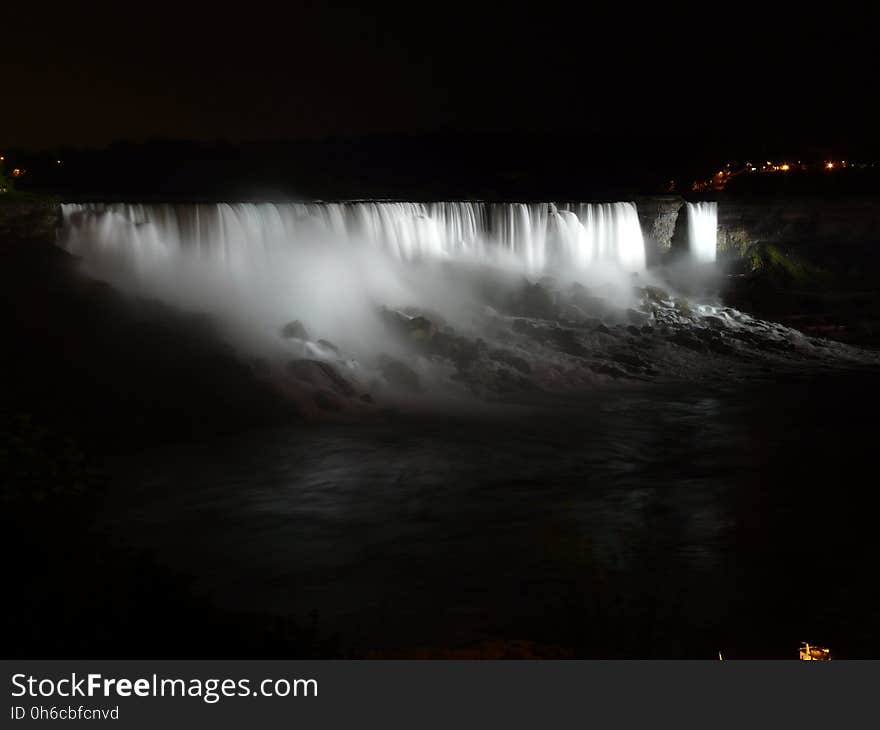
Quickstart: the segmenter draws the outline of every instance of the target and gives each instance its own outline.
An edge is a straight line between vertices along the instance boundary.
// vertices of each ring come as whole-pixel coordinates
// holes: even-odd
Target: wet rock
[[[295,378],[314,387],[334,393],[347,398],[354,396],[356,392],[355,388],[329,364],[322,361],[305,359],[291,361],[288,365],[288,372]]]
[[[516,332],[523,334],[530,332],[534,327],[528,320],[522,319],[515,319],[512,324],[512,329]]]
[[[651,318],[650,314],[632,308],[626,310],[627,320],[633,324],[641,326],[648,323]]]
[[[338,397],[329,392],[324,390],[320,390],[314,394],[312,399],[314,403],[320,410],[334,412],[342,410],[343,405]]]
[[[564,353],[578,357],[583,357],[588,355],[589,351],[577,338],[577,331],[569,329],[560,329],[555,331],[553,339],[555,347]]]
[[[608,302],[602,297],[596,295],[579,283],[575,283],[568,289],[570,301],[586,314],[599,317],[606,315],[608,311]]]
[[[374,404],[375,402],[374,398],[368,393],[365,393],[360,396],[360,400],[366,403],[370,404]]]
[[[650,335],[654,333],[654,327],[650,325],[644,325],[641,329],[642,333],[646,335]]]
[[[726,329],[727,326],[725,321],[721,318],[713,315],[707,315],[702,318],[702,322],[713,327],[721,329]]]
[[[532,284],[526,282],[519,294],[513,298],[510,310],[517,314],[546,319],[554,319],[557,315],[557,309],[553,298],[547,288],[540,283]]]
[[[309,340],[308,333],[304,325],[298,320],[294,320],[284,325],[281,330],[281,336],[286,339],[294,339]]]
[[[592,371],[600,374],[609,375],[618,378],[624,377],[622,378],[630,377],[629,374],[620,368],[614,366],[606,363],[602,363],[600,364],[593,364],[589,366]]]
[[[340,351],[338,347],[331,342],[325,339],[321,339],[316,343],[326,350],[332,351],[334,354],[339,355]]]
[[[682,298],[678,298],[674,300],[674,308],[684,316],[689,317],[693,315],[693,310],[688,300]]]
[[[645,362],[636,356],[623,352],[618,352],[610,354],[613,360],[633,368],[639,369],[645,366]]]
[[[723,338],[720,337],[708,342],[708,345],[712,351],[725,355],[732,356],[736,356],[740,355],[740,352]]]
[[[405,307],[402,311],[404,314],[412,318],[416,318],[421,317],[433,323],[436,329],[439,329],[447,325],[446,319],[437,312],[431,309],[415,307]]]
[[[639,336],[642,334],[642,330],[639,328],[633,325],[629,325],[626,329],[631,334],[636,335],[634,336]]]
[[[765,351],[790,351],[794,349],[794,344],[788,340],[784,340],[769,338],[764,339],[762,338],[756,343],[759,348]]]
[[[391,385],[406,391],[415,393],[421,391],[421,387],[418,375],[414,370],[404,363],[396,359],[384,355],[379,358],[379,368],[385,380]]]
[[[485,342],[480,339],[473,340],[448,332],[437,332],[430,342],[430,353],[453,361],[459,369],[466,369],[484,353],[487,349]]]
[[[680,331],[673,334],[669,339],[677,345],[700,352],[706,352],[707,348],[706,344],[695,336],[684,331]]]
[[[422,344],[430,340],[438,330],[436,324],[423,315],[412,316],[396,310],[384,308],[381,311],[381,316],[388,325],[400,335],[413,342]]]
[[[546,343],[555,341],[559,335],[560,329],[555,324],[551,325],[544,323],[538,323],[524,319],[518,319],[513,322],[512,328],[515,332],[529,337],[537,342]]]
[[[640,293],[638,294],[646,300],[658,304],[671,300],[671,298],[667,291],[659,287],[648,285],[636,290]]]
[[[589,315],[582,309],[577,304],[566,303],[561,305],[559,312],[560,316],[565,319],[579,324],[588,326],[593,325],[600,320]]]
[[[419,341],[425,341],[431,339],[438,329],[435,324],[423,316],[417,316],[409,320],[406,324],[407,333],[412,340]]]
[[[489,357],[494,360],[505,364],[522,373],[527,374],[531,373],[531,367],[525,359],[515,355],[505,350],[495,350],[489,352]]]

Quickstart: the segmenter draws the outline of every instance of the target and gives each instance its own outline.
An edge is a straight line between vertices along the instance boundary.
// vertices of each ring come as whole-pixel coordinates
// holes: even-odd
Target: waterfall
[[[716,261],[717,233],[717,202],[702,202],[692,203],[688,202],[687,207],[689,248],[692,256],[696,261],[711,262]]]
[[[635,206],[631,203],[574,204],[453,202],[420,203],[367,201],[336,203],[239,204],[199,205],[64,204],[65,225],[61,244],[84,257],[126,249],[125,254],[137,260],[191,253],[233,266],[246,265],[247,259],[277,250],[316,245],[363,246],[402,262],[458,258],[490,262],[501,259],[516,264],[529,274],[586,269],[600,263],[613,264],[630,273],[645,269],[644,245]]]
[[[273,359],[278,348],[301,357],[329,357],[318,343],[327,340],[362,364],[380,353],[406,357],[389,326],[385,312],[426,312],[459,333],[487,338],[500,311],[540,317],[548,312],[542,303],[576,290],[580,299],[565,311],[565,317],[608,317],[616,321],[637,303],[635,288],[650,281],[638,214],[634,203],[543,203],[346,201],[325,202],[206,204],[64,204],[59,244],[81,259],[85,274],[108,282],[128,295],[153,299],[185,311],[208,314],[223,330],[223,336],[244,352]],[[307,328],[310,351],[303,352],[278,334],[295,319]],[[688,207],[695,233],[715,217],[715,204]],[[695,238],[701,247],[708,238],[714,253],[714,230]]]

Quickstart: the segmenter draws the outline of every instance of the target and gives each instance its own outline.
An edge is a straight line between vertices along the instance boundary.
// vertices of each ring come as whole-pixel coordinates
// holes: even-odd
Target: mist
[[[271,370],[282,371],[293,358],[330,362],[348,378],[396,389],[382,369],[390,357],[404,361],[432,391],[442,390],[450,369],[412,348],[410,338],[400,336],[415,316],[427,321],[430,327],[490,345],[504,344],[512,317],[553,319],[559,316],[578,322],[625,322],[639,304],[640,287],[669,283],[645,268],[645,244],[633,203],[576,204],[396,203],[394,202],[186,205],[65,205],[60,244],[81,258],[84,272],[134,296],[153,298],[180,309],[212,315],[226,339],[245,357],[266,360]],[[714,209],[689,208],[689,220],[698,217],[700,226],[691,225],[692,238],[711,228],[712,241],[694,240],[699,256],[676,269],[678,285],[686,289],[706,277],[714,254]],[[546,352],[520,352],[518,356],[540,360],[550,357]]]

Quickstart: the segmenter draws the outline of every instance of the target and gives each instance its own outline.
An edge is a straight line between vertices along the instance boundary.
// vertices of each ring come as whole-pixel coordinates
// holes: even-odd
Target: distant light
[[[790,167],[787,163],[785,164],[784,164],[779,168],[783,171],[787,171],[791,168]]]
[[[799,651],[799,660],[826,661],[831,660],[831,653],[828,648],[816,646],[805,642],[801,644]]]
[[[835,164],[834,162],[827,162],[825,166],[829,170],[834,168]]]
[[[62,161],[60,160],[56,160],[56,163],[60,165],[61,163],[62,165]]]

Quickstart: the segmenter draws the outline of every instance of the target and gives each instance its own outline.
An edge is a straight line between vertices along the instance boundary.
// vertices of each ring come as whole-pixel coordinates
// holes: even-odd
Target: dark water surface
[[[151,550],[176,570],[186,572],[223,607],[304,616],[317,611],[319,627],[352,652],[446,646],[471,646],[486,640],[530,640],[588,657],[717,657],[794,657],[800,641],[824,644],[840,657],[880,657],[880,537],[877,492],[879,377],[851,374],[718,390],[655,386],[613,390],[539,409],[502,408],[488,415],[390,417],[367,423],[286,428],[144,454],[137,464],[119,464],[106,519],[128,541]]]

